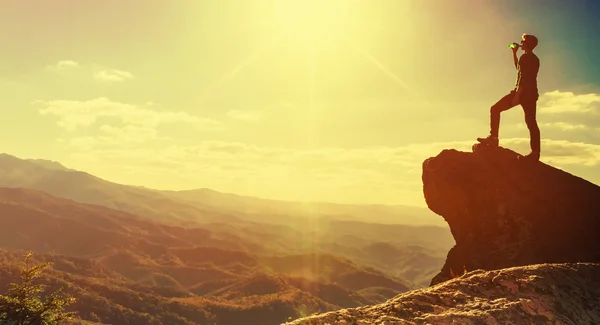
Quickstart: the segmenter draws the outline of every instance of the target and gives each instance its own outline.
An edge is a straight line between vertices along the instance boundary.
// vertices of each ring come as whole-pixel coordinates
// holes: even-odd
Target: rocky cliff
[[[600,187],[566,172],[540,162],[529,162],[518,160],[515,152],[502,148],[482,150],[475,147],[472,153],[453,150],[444,150],[436,156],[424,161],[422,175],[424,196],[430,209],[444,218],[448,223],[456,243],[447,256],[446,262],[441,271],[432,280],[431,284],[436,284],[449,279],[455,274],[468,270],[480,269],[491,270],[509,267],[545,263],[584,262],[600,262]]]
[[[566,172],[543,163],[519,160],[517,153],[504,148],[490,149],[474,146],[472,152],[446,150],[424,161],[422,175],[424,195],[430,209],[444,218],[449,225],[456,244],[449,252],[442,270],[432,279],[430,287],[402,294],[382,304],[342,310],[303,318],[286,324],[293,325],[362,324],[600,324],[600,210],[600,187]]]
[[[427,324],[431,325],[446,324],[476,325],[483,324],[572,324],[600,324],[600,264],[573,263],[571,264],[547,264],[517,267],[491,271],[475,270],[456,278],[424,289],[411,291],[400,295],[382,304],[340,310],[303,318],[285,324],[290,325],[325,325],[329,324],[384,325]]]

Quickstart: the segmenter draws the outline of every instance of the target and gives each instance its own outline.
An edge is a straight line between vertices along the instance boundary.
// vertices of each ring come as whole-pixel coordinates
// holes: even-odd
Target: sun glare
[[[334,42],[341,41],[349,26],[350,22],[350,7],[354,0],[282,0],[277,3],[276,16],[277,26],[289,42],[293,42],[299,45],[305,45],[311,47],[317,47]]]
[[[306,65],[292,65],[292,67],[308,68],[307,73],[308,83],[303,85],[308,86],[307,93],[308,114],[319,114],[314,109],[314,104],[317,100],[316,93],[322,82],[318,77],[320,73],[319,69],[327,66],[319,65],[319,61],[327,56],[351,53],[357,54],[374,68],[379,70],[389,79],[411,95],[425,101],[423,97],[410,87],[390,68],[367,49],[354,39],[358,34],[360,39],[361,30],[373,19],[366,19],[365,13],[358,10],[359,0],[272,0],[269,4],[274,6],[262,7],[257,6],[256,10],[266,10],[261,13],[265,23],[268,42],[257,45],[255,51],[247,54],[215,81],[204,88],[200,97],[204,99],[210,96],[215,90],[234,78],[238,73],[254,63],[258,59],[267,52],[278,51],[284,59],[288,58],[286,50],[291,49],[293,60],[299,59],[306,60]],[[331,77],[336,75],[330,75],[329,82],[333,82]],[[312,134],[306,135],[311,140]],[[266,37],[262,34],[261,39]]]

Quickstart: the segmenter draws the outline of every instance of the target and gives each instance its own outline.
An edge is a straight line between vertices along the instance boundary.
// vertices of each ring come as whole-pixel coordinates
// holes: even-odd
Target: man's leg
[[[498,140],[500,121],[500,116],[501,112],[505,111],[515,106],[513,103],[514,96],[516,95],[515,91],[512,91],[506,95],[496,102],[490,109],[490,135],[486,138],[477,138],[481,142],[488,143],[498,145]]]
[[[527,99],[521,104],[523,108],[525,116],[525,121],[530,133],[530,141],[531,153],[527,156],[538,160],[540,155],[541,147],[540,130],[536,119],[537,101],[534,99]]]

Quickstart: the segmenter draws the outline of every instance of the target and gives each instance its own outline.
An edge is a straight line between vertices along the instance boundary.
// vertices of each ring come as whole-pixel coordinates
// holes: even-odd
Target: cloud
[[[85,73],[86,77],[91,75],[93,79],[103,82],[123,82],[134,78],[134,75],[130,72],[117,69],[112,69],[96,64],[81,64],[72,60],[62,60],[47,66],[46,69],[50,71],[64,71],[77,68],[81,70],[81,73]]]
[[[93,136],[78,136],[67,139],[63,138],[58,139],[59,143],[67,146],[72,149],[78,150],[101,149],[127,149],[134,145],[138,145],[150,140],[154,141],[161,140],[168,140],[171,138],[159,136],[156,129],[148,127],[128,125],[124,126],[113,126],[104,124],[99,129],[101,134]]]
[[[583,124],[574,124],[562,122],[552,122],[550,123],[540,123],[540,127],[549,128],[556,128],[564,131],[575,130],[583,130],[588,128],[588,126]]]
[[[134,77],[132,73],[126,71],[113,69],[105,69],[94,72],[94,78],[101,81],[106,82],[121,82],[125,81]]]
[[[540,99],[539,109],[540,113],[547,114],[576,113],[600,113],[600,95],[595,93],[581,94],[577,95],[572,92],[563,92],[556,90],[557,91],[547,92],[542,95]]]
[[[537,121],[542,133],[542,138],[547,138],[568,140],[576,142],[581,141],[593,143],[600,143],[600,95],[593,93],[577,94],[570,92],[552,91],[541,95],[538,103],[537,116]],[[514,114],[510,118],[512,123],[507,127],[511,130],[519,133],[506,132],[512,136],[522,136],[527,133],[520,133],[527,128],[525,122],[521,114]],[[501,130],[506,130],[505,126],[501,125]]]
[[[155,140],[159,138],[158,131],[152,127],[142,126],[126,125],[121,127],[108,125],[104,124],[99,128],[105,135],[99,138],[110,142],[108,144],[114,145],[119,144],[137,144],[145,142],[149,140]]]
[[[590,126],[583,124],[575,124],[564,122],[538,122],[538,126],[542,129],[554,129],[562,131],[576,131],[587,130],[591,128]],[[516,126],[521,129],[526,129],[527,127],[525,123],[520,123]]]
[[[49,64],[46,68],[49,70],[54,71],[60,71],[69,69],[78,68],[80,64],[76,62],[71,60],[61,60],[54,64],[50,65]]]
[[[88,148],[77,153],[75,164],[87,168],[97,163],[99,173],[109,175],[109,171],[103,172],[101,168],[117,170],[133,165],[140,170],[138,181],[143,180],[145,186],[164,188],[183,188],[206,187],[237,193],[269,197],[295,199],[390,203],[397,204],[418,204],[422,197],[421,169],[423,160],[438,154],[444,149],[451,148],[470,152],[473,141],[463,141],[413,144],[394,147],[369,147],[352,149],[338,148],[322,148],[306,150],[251,145],[239,142],[215,141],[202,141],[195,145],[182,145],[172,142],[150,147],[131,147],[126,150],[113,147]],[[571,172],[584,168],[593,168],[600,164],[600,145],[566,141],[542,140],[542,161]],[[523,153],[529,152],[529,139],[525,138],[503,139],[501,145]],[[136,174],[133,170],[128,177]],[[111,172],[111,177],[119,176]]]
[[[275,198],[404,204],[418,204],[422,199],[421,167],[424,160],[448,148],[470,152],[475,140],[429,143],[416,143],[400,146],[377,146],[358,148],[326,147],[310,149],[295,149],[283,147],[263,146],[231,141],[200,141],[190,146],[181,140],[162,137],[155,131],[157,126],[164,123],[187,123],[210,129],[221,127],[217,122],[192,116],[183,112],[171,112],[154,109],[153,105],[137,105],[115,102],[102,97],[87,101],[50,101],[37,103],[44,105],[39,113],[56,116],[64,129],[71,130],[97,125],[101,135],[76,137],[68,133],[61,143],[72,153],[70,165],[116,181],[160,188],[184,188],[205,187],[236,193]],[[541,95],[539,111],[543,116],[539,121],[543,130],[542,149],[542,161],[577,175],[580,171],[589,173],[600,165],[600,145],[583,141],[592,141],[591,133],[598,132],[596,121],[592,117],[598,106],[594,96],[557,92]],[[529,153],[529,138],[519,136],[502,138],[499,143],[520,153]],[[104,117],[119,118],[122,127],[98,121]],[[244,120],[245,111],[234,110],[227,113],[229,117]],[[547,136],[546,130],[553,130],[560,140],[554,140]],[[587,177],[592,182],[600,180],[593,177]],[[558,111],[559,106],[569,108]]]
[[[564,167],[570,168],[579,166],[582,167],[591,167],[600,165],[600,145],[596,144],[563,140],[551,140],[547,139],[542,141],[542,155],[541,159],[543,162],[563,168]],[[511,147],[520,152],[529,152],[529,138],[515,138],[502,141],[501,145]]]
[[[259,119],[259,117],[257,113],[239,110],[230,110],[227,114],[227,116],[233,119],[238,120],[251,122],[260,120]]]
[[[39,101],[33,103],[45,106],[38,111],[42,115],[52,115],[58,117],[57,124],[61,127],[68,131],[74,131],[80,128],[85,128],[94,125],[100,118],[107,117],[118,118],[123,124],[141,127],[154,128],[161,124],[172,123],[184,123],[192,125],[203,130],[215,130],[221,128],[221,124],[215,120],[193,116],[184,112],[160,111],[147,108],[147,107],[113,101],[105,97],[101,97],[85,101],[63,100]]]

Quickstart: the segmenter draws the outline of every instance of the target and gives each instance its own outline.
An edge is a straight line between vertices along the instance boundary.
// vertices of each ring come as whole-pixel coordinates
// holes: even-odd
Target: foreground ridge
[[[564,264],[545,264],[516,267],[490,271],[476,270],[437,285],[404,293],[381,304],[341,310],[303,318],[285,324],[288,325],[365,324],[465,324],[600,324],[600,264],[590,263],[566,263]]]

